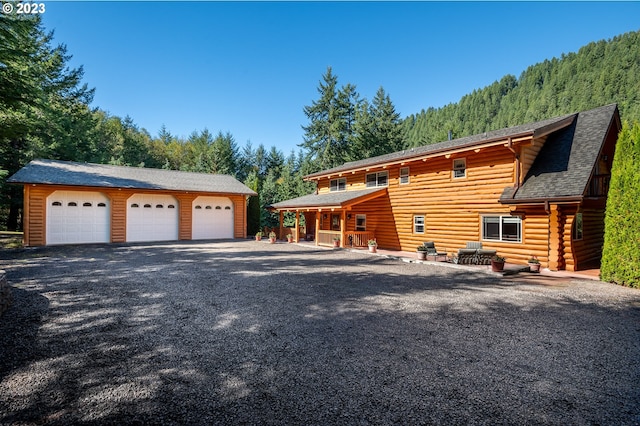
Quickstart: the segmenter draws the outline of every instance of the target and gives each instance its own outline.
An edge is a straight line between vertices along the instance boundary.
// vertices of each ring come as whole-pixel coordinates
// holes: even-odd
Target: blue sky
[[[302,126],[308,123],[302,108],[318,98],[317,85],[329,65],[341,84],[353,83],[362,97],[371,99],[382,85],[403,118],[428,107],[440,107],[459,100],[463,95],[486,86],[510,73],[518,77],[529,65],[575,51],[585,44],[640,29],[640,2],[207,2],[167,2],[47,1],[43,23],[47,30],[55,30],[55,42],[67,44],[72,66],[84,65],[86,83],[97,89],[93,105],[120,117],[131,116],[136,124],[155,137],[163,124],[172,134],[185,137],[195,130],[231,132],[240,148],[250,139],[254,147],[263,143],[268,150],[273,145],[287,154],[304,140]]]

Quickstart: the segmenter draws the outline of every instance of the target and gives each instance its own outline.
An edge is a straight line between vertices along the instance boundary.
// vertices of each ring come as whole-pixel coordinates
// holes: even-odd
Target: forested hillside
[[[440,108],[429,108],[406,118],[402,124],[404,138],[407,148],[446,140],[451,130],[454,138],[517,125],[560,115],[589,109],[612,103],[617,103],[623,120],[640,119],[640,32],[633,32],[618,36],[608,41],[593,42],[583,47],[576,53],[570,53],[530,66],[518,77],[507,75],[489,86],[462,97],[459,102]]]
[[[163,126],[155,136],[136,125],[134,118],[113,116],[99,108],[90,107],[94,92],[83,80],[83,69],[69,69],[70,55],[64,45],[53,45],[53,35],[44,29],[38,16],[0,15],[0,229],[19,229],[22,204],[22,188],[6,184],[4,180],[34,158],[103,163],[234,175],[260,194],[259,198],[250,200],[249,233],[253,233],[261,226],[274,226],[277,220],[263,209],[266,205],[311,192],[314,185],[301,180],[304,175],[350,161],[424,144],[446,140],[449,131],[458,137],[582,110],[614,102],[618,103],[623,119],[640,118],[640,33],[629,33],[610,40],[591,43],[579,50],[529,67],[520,77],[506,76],[492,85],[465,96],[457,103],[436,109],[431,108],[403,119],[396,111],[389,95],[381,86],[371,101],[357,92],[355,83],[339,85],[337,77],[329,67],[318,84],[318,99],[301,108],[308,119],[308,123],[299,123],[305,131],[299,152],[283,153],[275,147],[253,146],[249,140],[239,147],[232,134],[195,129],[188,138],[178,138]]]

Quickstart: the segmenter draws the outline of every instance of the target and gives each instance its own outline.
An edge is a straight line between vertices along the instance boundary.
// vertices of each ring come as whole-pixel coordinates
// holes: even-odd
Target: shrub
[[[605,230],[601,269],[601,277],[603,281],[614,282],[621,285],[640,288],[640,225],[640,160],[640,123],[636,122],[631,126],[628,122],[625,122],[619,136],[612,168],[610,185],[605,216]]]

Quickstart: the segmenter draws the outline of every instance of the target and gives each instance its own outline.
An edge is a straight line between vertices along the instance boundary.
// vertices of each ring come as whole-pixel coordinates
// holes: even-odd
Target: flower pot
[[[504,270],[504,266],[505,262],[502,262],[491,260],[491,267],[493,272],[500,272]]]
[[[288,243],[292,243],[293,242],[293,238],[292,237],[288,237],[287,239]]]
[[[368,248],[369,248],[369,252],[374,253],[378,252],[377,251],[377,246],[371,245],[369,245]]]
[[[270,238],[269,241],[271,244],[275,244],[276,240],[276,238]]]
[[[333,242],[333,247],[335,248],[339,248],[340,246],[340,241],[338,240],[336,241],[335,239]]]
[[[528,263],[528,265],[531,273],[532,272],[539,272],[540,270],[540,263]]]
[[[261,241],[261,236],[255,236],[255,240],[257,241]]]
[[[423,251],[417,251],[417,259],[420,260],[426,260],[426,256],[427,252]]]

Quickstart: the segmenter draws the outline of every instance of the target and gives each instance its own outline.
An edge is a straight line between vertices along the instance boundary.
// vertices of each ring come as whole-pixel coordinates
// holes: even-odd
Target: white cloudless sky
[[[575,51],[589,43],[640,29],[640,2],[286,2],[45,1],[44,28],[55,31],[54,42],[67,44],[71,67],[84,66],[86,84],[97,89],[93,105],[121,118],[127,116],[155,137],[163,124],[174,135],[186,137],[194,131],[230,132],[240,148],[247,142],[280,149],[286,155],[304,140],[302,126],[308,123],[302,109],[318,98],[317,86],[330,65],[340,85],[353,83],[361,96],[371,100],[382,85],[403,118],[427,108],[444,106],[511,73],[517,77],[530,65]]]

